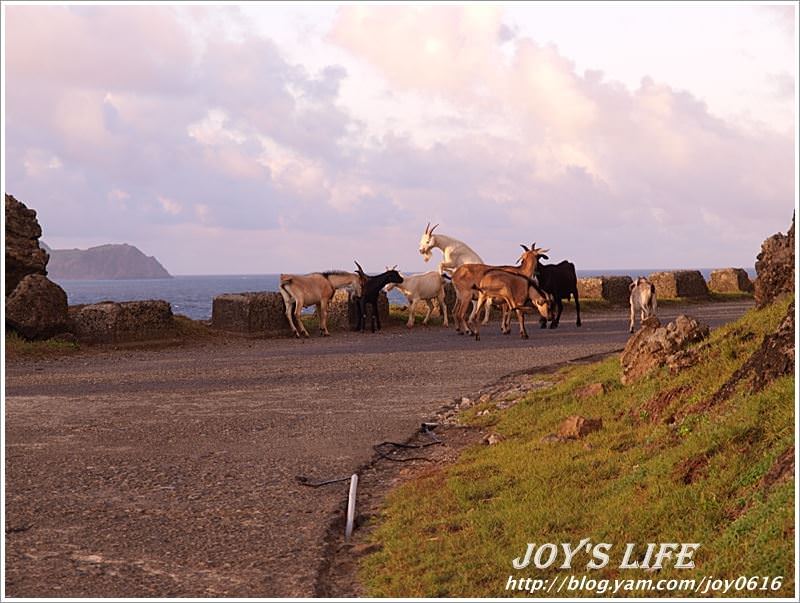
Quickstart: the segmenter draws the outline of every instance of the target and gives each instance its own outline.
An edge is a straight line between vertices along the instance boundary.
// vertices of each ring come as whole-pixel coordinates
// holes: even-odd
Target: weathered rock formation
[[[136,247],[126,244],[106,244],[83,250],[77,249],[65,250],[49,249],[50,259],[48,268],[51,278],[67,280],[71,279],[86,280],[171,278],[171,276],[155,257],[147,256]]]
[[[648,276],[648,280],[656,286],[656,293],[659,298],[696,297],[708,297],[708,287],[701,273],[696,270],[682,270],[684,271],[664,272],[660,272],[654,273]]]
[[[5,246],[5,274],[6,296],[10,295],[26,275],[33,274],[47,275],[46,267],[48,260],[48,254],[39,247],[38,240],[41,235],[41,228],[36,218],[36,212],[6,193],[5,198],[5,217],[6,221],[5,232],[6,237]]]
[[[5,198],[6,238],[5,243],[6,327],[28,339],[45,339],[64,332],[67,324],[67,296],[63,289],[46,277],[48,257],[46,251],[40,249],[38,239],[41,235],[41,228],[36,218],[36,212],[6,193]]]
[[[150,340],[170,339],[176,336],[176,328],[170,304],[162,300],[145,300],[143,301],[117,302],[104,302],[95,304],[77,305],[69,308],[70,331],[74,333],[82,343],[115,343]]]
[[[621,356],[622,373],[621,380],[624,385],[637,381],[658,367],[675,363],[676,358],[683,356],[682,352],[688,345],[705,339],[709,333],[709,327],[693,318],[685,315],[681,315],[663,328],[657,318],[651,317],[645,320],[642,327],[629,339]]]
[[[708,287],[711,291],[723,293],[728,293],[753,292],[753,284],[746,271],[740,268],[725,268],[712,271],[710,277]]]
[[[67,316],[68,307],[67,296],[63,289],[41,274],[29,274],[23,278],[14,290],[6,299],[6,326],[26,339],[46,339],[68,331]]]
[[[763,243],[755,265],[757,276],[754,284],[756,305],[760,308],[767,305],[782,293],[794,291],[795,265],[794,245],[795,241],[794,228],[795,224],[793,215],[791,227],[786,235],[778,233],[766,239]]]

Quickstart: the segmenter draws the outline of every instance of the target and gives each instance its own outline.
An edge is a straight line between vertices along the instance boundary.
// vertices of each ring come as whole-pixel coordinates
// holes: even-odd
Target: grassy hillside
[[[506,439],[494,446],[476,446],[465,451],[455,465],[434,469],[392,492],[369,538],[378,550],[362,560],[360,575],[369,596],[416,597],[447,596],[493,597],[512,596],[505,588],[508,577],[561,578],[567,573],[599,579],[684,578],[758,576],[784,576],[780,591],[755,591],[748,594],[790,596],[794,590],[794,473],[780,470],[794,444],[794,378],[782,377],[757,394],[749,395],[742,385],[730,399],[705,409],[703,404],[760,345],[764,334],[773,332],[786,312],[789,301],[783,301],[715,331],[700,347],[701,363],[674,376],[665,369],[638,383],[624,388],[619,381],[619,359],[615,356],[596,364],[568,369],[553,377],[553,387],[533,393],[511,409],[476,415],[489,405],[472,408],[463,420],[488,425]],[[586,555],[569,570],[513,569],[511,560],[523,554],[527,543],[576,543],[583,538],[614,544],[609,565],[601,570],[585,571]],[[694,570],[665,569],[655,573],[617,568],[627,543],[700,542]],[[603,418],[603,428],[580,441],[546,442],[541,438],[556,431],[561,421],[572,414]],[[579,401],[573,393],[584,385],[603,382],[606,393]],[[590,596],[591,592],[575,592],[559,596]]]

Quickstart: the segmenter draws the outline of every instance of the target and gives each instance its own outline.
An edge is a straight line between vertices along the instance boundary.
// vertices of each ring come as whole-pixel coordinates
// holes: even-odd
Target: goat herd
[[[563,309],[562,300],[573,297],[577,314],[576,325],[581,326],[580,307],[575,266],[569,260],[555,264],[544,264],[539,261],[548,258],[546,249],[521,245],[524,251],[515,265],[494,266],[485,264],[478,254],[462,241],[434,232],[437,226],[428,224],[420,240],[419,251],[426,262],[431,260],[433,248],[439,248],[444,254],[437,271],[414,275],[403,275],[393,267],[376,276],[368,276],[358,263],[356,272],[330,271],[299,275],[280,274],[280,289],[288,320],[296,337],[309,335],[300,318],[303,307],[316,306],[321,334],[327,336],[327,308],[336,290],[347,287],[353,291],[358,310],[358,329],[362,331],[366,328],[366,308],[371,305],[372,331],[380,328],[378,297],[380,292],[395,287],[405,295],[409,304],[408,327],[412,327],[414,320],[413,308],[417,301],[426,301],[427,313],[423,322],[427,324],[432,311],[431,301],[437,300],[445,327],[449,325],[444,285],[450,279],[457,294],[452,313],[457,332],[471,334],[480,339],[479,313],[484,310],[483,325],[489,321],[491,307],[494,303],[502,310],[501,331],[508,335],[513,311],[517,315],[521,338],[528,338],[524,315],[526,311],[538,312],[541,327],[557,328]],[[642,321],[656,312],[655,287],[645,278],[641,277],[630,286],[630,331],[633,332],[635,310],[639,309]],[[467,318],[467,313],[473,301],[472,310]]]

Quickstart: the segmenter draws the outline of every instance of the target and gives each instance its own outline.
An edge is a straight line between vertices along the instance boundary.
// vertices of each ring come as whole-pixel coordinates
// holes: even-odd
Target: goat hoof
[[[629,331],[629,333],[632,333],[630,334],[634,333],[634,329],[632,328],[630,328]]]
[[[548,328],[553,329],[554,329],[558,327],[558,324],[556,323],[551,323],[550,327]]]
[[[577,321],[576,324],[577,327],[580,327],[582,323],[580,322],[582,321]]]

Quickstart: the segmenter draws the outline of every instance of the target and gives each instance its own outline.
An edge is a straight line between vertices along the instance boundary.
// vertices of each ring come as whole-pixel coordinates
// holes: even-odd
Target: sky
[[[255,274],[351,268],[355,258],[370,272],[395,264],[409,272],[436,268],[440,253],[427,265],[416,249],[427,222],[441,224],[436,231],[467,242],[488,263],[513,263],[523,243],[549,248],[551,260],[570,259],[580,269],[752,266],[764,238],[789,226],[796,200],[797,15],[794,4],[628,4],[537,3],[444,5],[286,4],[199,5],[18,5],[3,3],[3,188],[37,211],[45,242],[53,248],[82,248],[105,243],[129,243],[154,256],[173,274]]]

